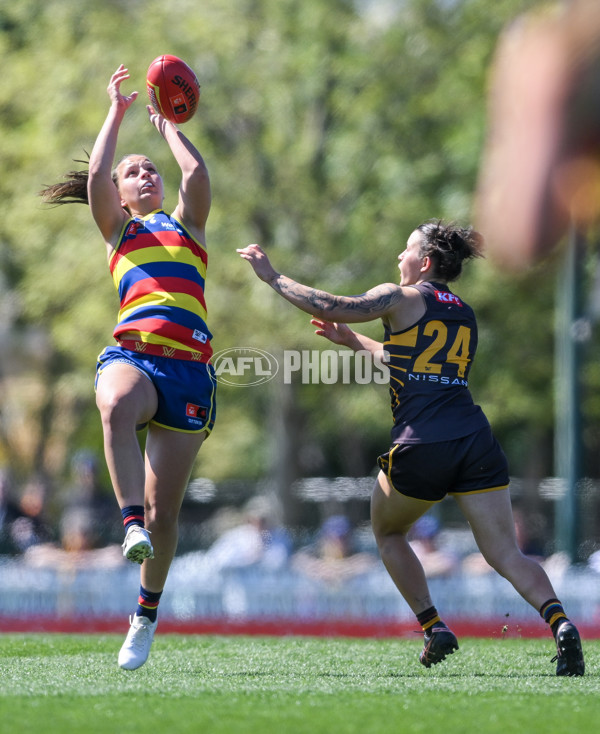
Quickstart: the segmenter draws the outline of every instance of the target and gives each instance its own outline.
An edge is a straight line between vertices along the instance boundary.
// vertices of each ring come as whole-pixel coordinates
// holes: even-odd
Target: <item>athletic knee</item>
[[[170,534],[177,533],[179,512],[167,509],[159,510],[156,508],[146,508],[145,513],[145,524],[147,528],[151,533],[162,534]]]
[[[101,394],[97,395],[96,402],[98,407],[105,436],[111,434],[117,433],[124,430],[129,431],[144,423],[148,420],[145,414],[150,411],[144,411],[140,410],[139,402],[132,396],[111,390],[104,390]]]
[[[105,379],[98,382],[96,394],[96,402],[105,431],[119,429],[125,427],[129,430],[132,425],[136,426],[147,422],[156,413],[158,397],[151,383],[145,377],[141,377],[137,383],[133,383],[116,379]]]
[[[387,533],[374,534],[379,552],[382,558],[384,558],[397,555],[399,548],[408,542],[406,535],[396,532],[391,532]]]
[[[96,403],[101,415],[102,423],[109,425],[113,425],[122,421],[131,406],[128,406],[126,397],[113,390],[104,390],[96,395]]]

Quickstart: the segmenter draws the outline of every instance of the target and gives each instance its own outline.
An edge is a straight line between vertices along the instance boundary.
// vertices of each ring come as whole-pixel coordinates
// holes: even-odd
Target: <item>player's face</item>
[[[151,211],[161,206],[164,196],[164,192],[162,180],[154,164],[147,158],[143,156],[131,156],[124,159],[117,168],[119,192],[124,204],[134,211],[146,210]]]
[[[401,286],[412,285],[416,284],[422,277],[425,258],[421,257],[419,253],[422,235],[416,229],[408,239],[406,249],[398,256],[399,264],[398,266],[401,274],[400,283]]]

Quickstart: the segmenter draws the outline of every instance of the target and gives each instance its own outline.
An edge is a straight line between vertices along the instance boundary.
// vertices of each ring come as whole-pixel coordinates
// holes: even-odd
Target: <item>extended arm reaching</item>
[[[301,284],[286,276],[278,273],[274,270],[266,254],[258,245],[253,244],[237,251],[243,259],[249,261],[258,277],[269,285],[284,298],[299,309],[324,321],[332,322],[355,323],[371,321],[385,316],[403,297],[402,291],[399,286],[390,283],[378,285],[363,294],[355,296],[339,296]]]
[[[202,239],[211,204],[211,193],[209,175],[204,159],[195,147],[176,125],[157,113],[152,106],[147,106],[150,121],[166,141],[181,171],[181,180],[178,204],[173,213],[175,217],[181,221],[187,226],[197,229],[197,233]]]
[[[107,244],[114,243],[127,216],[124,210],[117,190],[112,179],[112,168],[120,125],[126,112],[139,94],[135,91],[128,95],[121,94],[120,88],[123,81],[129,79],[129,71],[122,63],[111,77],[107,90],[111,103],[109,111],[91,152],[89,163],[88,192],[88,201],[95,221]]]

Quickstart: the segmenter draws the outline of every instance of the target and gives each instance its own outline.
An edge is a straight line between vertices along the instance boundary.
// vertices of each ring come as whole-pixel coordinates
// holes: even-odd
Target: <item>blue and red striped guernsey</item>
[[[144,217],[131,218],[125,225],[118,243],[109,260],[109,268],[120,299],[118,322],[113,334],[117,340],[126,332],[137,332],[139,341],[188,352],[199,353],[208,359],[212,353],[210,341],[212,337],[206,324],[207,315],[204,291],[207,262],[207,249],[188,233],[181,223],[161,210],[157,210]]]

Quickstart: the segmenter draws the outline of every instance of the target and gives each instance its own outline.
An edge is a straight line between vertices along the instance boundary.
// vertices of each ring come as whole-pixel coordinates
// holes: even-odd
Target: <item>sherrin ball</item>
[[[158,57],[151,62],[147,72],[147,91],[152,106],[167,119],[177,124],[187,122],[192,118],[196,111],[200,94],[200,85],[194,71],[181,59],[172,55],[165,54]]]

